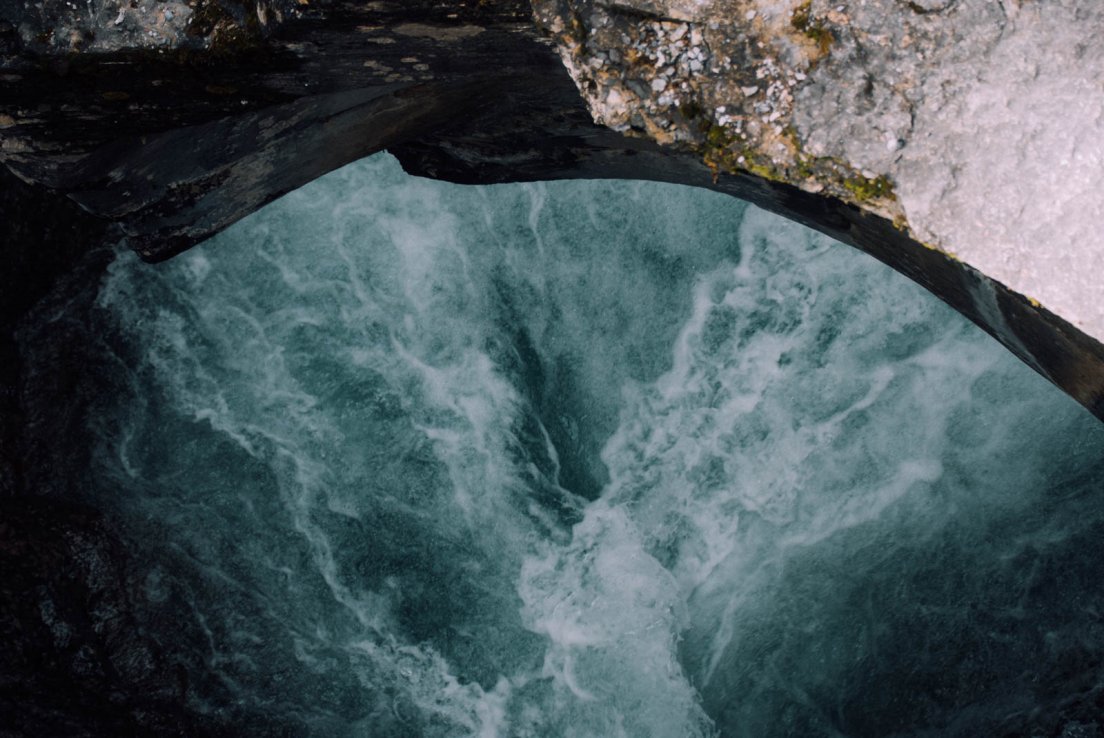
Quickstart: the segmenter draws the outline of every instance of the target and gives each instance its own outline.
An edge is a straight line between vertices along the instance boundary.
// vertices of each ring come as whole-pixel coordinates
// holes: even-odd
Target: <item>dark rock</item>
[[[0,168],[0,221],[3,225],[3,267],[0,271],[0,500],[13,495],[20,489],[24,462],[22,444],[24,419],[18,396],[21,373],[20,358],[13,338],[17,320],[38,300],[42,298],[58,278],[67,273],[91,251],[101,249],[108,230],[108,222],[89,215],[70,201],[24,183],[7,171]],[[105,259],[87,261],[88,269],[96,270],[94,263],[104,264]]]
[[[143,633],[133,615],[134,584],[127,549],[102,514],[56,500],[23,499],[5,500],[0,530],[0,632],[0,709],[5,735],[43,736],[156,735],[212,735],[224,732],[224,725],[184,709],[189,684],[166,656],[164,648]]]

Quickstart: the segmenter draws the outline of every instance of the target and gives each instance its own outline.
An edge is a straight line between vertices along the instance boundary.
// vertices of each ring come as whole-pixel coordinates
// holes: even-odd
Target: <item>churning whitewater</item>
[[[723,196],[674,186],[625,182],[583,182],[466,188],[407,177],[389,156],[376,156],[319,179],[163,266],[151,267],[120,250],[81,327],[95,346],[77,390],[93,404],[86,427],[55,429],[72,446],[93,448],[79,493],[126,522],[144,545],[142,623],[175,652],[190,681],[191,709],[236,715],[246,735],[259,714],[291,736],[591,736],[596,737],[994,735],[1100,684],[1068,664],[1098,657],[1104,646],[1104,601],[1098,545],[1104,530],[1104,433],[1096,420],[919,287],[846,246]],[[50,357],[33,351],[67,314],[45,310],[21,334],[32,372],[48,373]]]

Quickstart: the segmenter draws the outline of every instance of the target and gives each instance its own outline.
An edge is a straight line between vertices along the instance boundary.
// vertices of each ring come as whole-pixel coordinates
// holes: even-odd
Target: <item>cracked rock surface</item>
[[[596,120],[617,129],[699,152],[717,172],[744,170],[842,198],[893,220],[916,239],[955,256],[1060,315],[1096,339],[1104,337],[1104,306],[1097,276],[1104,267],[1104,250],[1097,248],[1095,232],[1104,215],[1104,25],[1104,5],[1087,0],[533,0],[538,21],[552,37]]]

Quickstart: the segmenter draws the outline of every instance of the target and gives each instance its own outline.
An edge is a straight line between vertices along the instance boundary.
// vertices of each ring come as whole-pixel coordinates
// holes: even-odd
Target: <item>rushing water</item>
[[[120,252],[78,330],[91,347],[76,391],[91,404],[86,423],[44,431],[91,448],[76,491],[127,524],[145,563],[141,620],[189,671],[191,709],[237,715],[244,734],[257,714],[293,733],[326,736],[773,736],[996,735],[1100,690],[1104,605],[1099,547],[1104,528],[1104,434],[1097,421],[920,288],[850,248],[723,196],[671,186],[625,182],[586,182],[465,188],[406,177],[389,156],[346,167],[284,198],[168,264],[151,268]],[[48,337],[67,316],[56,309],[23,330],[32,374],[50,372]],[[1056,731],[1094,727],[1074,720]]]

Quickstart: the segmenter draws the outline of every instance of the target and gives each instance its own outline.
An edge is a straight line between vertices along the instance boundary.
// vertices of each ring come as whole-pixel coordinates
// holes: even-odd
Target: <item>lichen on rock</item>
[[[817,16],[809,0],[774,2],[735,0],[696,3],[622,0],[606,3],[584,0],[538,0],[534,3],[538,22],[557,40],[562,56],[596,120],[617,130],[647,136],[658,142],[696,150],[715,173],[743,170],[862,204],[893,219],[900,216],[888,177],[852,166],[845,158],[811,152],[797,134],[795,100],[801,89],[811,84],[810,75],[831,52],[834,38],[827,19],[845,20],[835,9]]]

